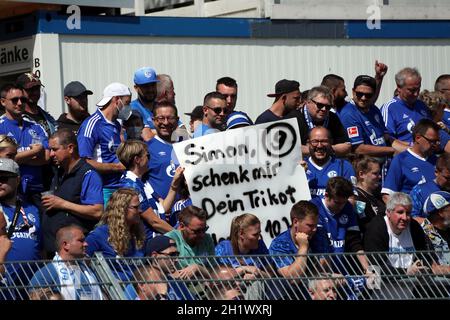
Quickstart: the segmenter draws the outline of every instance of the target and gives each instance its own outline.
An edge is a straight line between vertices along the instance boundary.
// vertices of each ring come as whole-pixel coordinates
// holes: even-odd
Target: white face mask
[[[118,108],[117,107],[118,113],[118,119],[125,121],[129,119],[132,113],[132,110],[130,105],[129,104],[125,105],[123,104],[122,100],[120,100],[123,106],[121,110]]]

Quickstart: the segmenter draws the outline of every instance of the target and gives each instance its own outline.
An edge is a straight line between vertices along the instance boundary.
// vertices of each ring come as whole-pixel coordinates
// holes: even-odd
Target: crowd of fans
[[[338,256],[328,257],[327,253],[359,253],[351,269],[369,279],[372,275],[371,265],[386,266],[400,274],[415,274],[426,271],[436,274],[448,274],[450,270],[450,137],[450,74],[439,75],[433,91],[421,90],[421,75],[417,69],[405,68],[396,72],[395,96],[379,108],[376,103],[388,66],[376,61],[375,76],[361,75],[356,77],[349,98],[343,77],[327,74],[320,85],[301,92],[299,81],[282,79],[275,84],[275,92],[266,95],[274,99],[273,104],[253,121],[243,109],[237,110],[238,84],[229,76],[218,79],[215,90],[205,95],[203,103],[192,110],[189,125],[180,122],[172,79],[148,67],[138,69],[133,76],[137,98],[133,100],[131,89],[120,83],[111,83],[106,87],[94,113],[89,115],[87,96],[94,94],[78,81],[69,82],[63,90],[67,111],[56,120],[38,105],[42,83],[33,73],[20,74],[16,82],[1,87],[0,151],[0,269],[3,284],[22,286],[2,297],[27,299],[53,295],[60,299],[107,299],[98,284],[95,273],[84,263],[70,262],[100,252],[106,257],[181,257],[138,267],[111,259],[110,263],[116,277],[122,281],[139,280],[126,289],[128,299],[209,299],[213,293],[222,299],[240,299],[248,297],[234,287],[197,290],[198,284],[160,283],[144,285],[138,281],[159,281],[163,279],[249,279],[311,277],[327,273],[349,276],[349,267]],[[290,212],[291,226],[268,244],[261,239],[261,223],[257,215],[246,213],[235,217],[230,226],[229,238],[216,244],[208,232],[207,213],[192,204],[182,169],[173,157],[173,143],[223,131],[290,118],[297,118],[301,141],[302,165],[305,169],[312,200],[295,203]],[[314,279],[304,288],[312,299],[336,299],[333,281]],[[54,259],[42,269],[17,267],[3,262],[30,261]],[[433,250],[436,254],[426,256],[428,268],[413,253],[417,250]],[[387,252],[386,260],[370,259],[366,252]],[[203,256],[217,256],[217,264],[205,263]],[[41,292],[25,290],[22,284],[39,287]],[[344,282],[351,288],[359,285],[350,277]],[[264,288],[252,285],[260,299]],[[51,294],[42,295],[45,286],[52,286]],[[322,254],[315,259],[308,257],[308,253]],[[251,258],[262,254],[264,258]]]

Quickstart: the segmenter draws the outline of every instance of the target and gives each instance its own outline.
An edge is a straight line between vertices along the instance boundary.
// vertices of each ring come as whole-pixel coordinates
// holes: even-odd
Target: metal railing
[[[220,257],[206,256],[201,258],[201,264],[193,265],[183,268],[179,266],[181,261],[190,258],[176,257],[117,258],[109,259],[98,253],[92,258],[72,261],[57,265],[52,261],[36,261],[10,262],[4,263],[7,271],[0,279],[0,300],[10,299],[14,300],[85,299],[94,299],[131,300],[137,299],[204,300],[299,300],[322,299],[351,300],[381,300],[450,299],[450,265],[437,265],[435,252],[424,251],[391,254],[381,253],[365,253],[370,265],[367,272],[363,272],[359,263],[358,254],[333,254],[325,255],[311,254],[303,256],[283,255],[224,256]],[[293,261],[301,267],[296,268],[288,267]],[[450,252],[440,252],[447,256]]]

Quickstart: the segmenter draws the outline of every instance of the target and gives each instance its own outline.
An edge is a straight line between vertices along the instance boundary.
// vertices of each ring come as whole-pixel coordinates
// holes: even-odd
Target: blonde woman
[[[126,167],[126,171],[121,178],[120,183],[121,187],[125,187],[135,189],[139,194],[139,198],[142,211],[141,219],[143,219],[146,236],[146,240],[153,238],[156,232],[163,234],[173,229],[171,225],[165,220],[165,212],[170,212],[172,206],[176,196],[178,188],[182,179],[183,168],[178,167],[173,178],[169,191],[165,199],[159,196],[154,190],[147,179],[144,177],[148,170],[149,152],[145,143],[138,140],[128,140],[120,144],[116,152],[118,157],[122,164]]]
[[[140,208],[139,195],[135,190],[128,188],[120,188],[112,194],[105,211],[97,227],[87,236],[86,241],[88,243],[87,256],[93,256],[95,252],[101,252],[106,258],[129,257],[140,257],[144,256],[144,246],[145,238],[144,227],[140,217]],[[117,278],[124,281],[131,280],[134,268],[132,263],[128,266],[125,260],[120,260],[114,259],[110,261],[110,265]]]
[[[227,256],[244,255],[246,256],[241,258],[233,257],[225,257],[220,259],[221,263],[234,267],[242,275],[250,274],[257,277],[262,276],[268,263],[267,259],[263,257],[250,257],[250,255],[268,255],[269,252],[264,242],[261,238],[261,225],[260,221],[254,214],[245,213],[236,217],[232,220],[230,232],[230,240],[223,240],[215,247],[215,252],[217,257]]]
[[[449,128],[444,124],[442,120],[444,115],[444,111],[446,106],[446,102],[443,95],[437,91],[431,92],[427,90],[423,90],[419,95],[419,99],[422,100],[429,109],[431,113],[432,119],[435,122],[445,131],[449,134]]]
[[[0,134],[0,158],[8,158],[14,160],[17,154],[17,153],[18,146],[15,140],[8,136],[3,134]]]

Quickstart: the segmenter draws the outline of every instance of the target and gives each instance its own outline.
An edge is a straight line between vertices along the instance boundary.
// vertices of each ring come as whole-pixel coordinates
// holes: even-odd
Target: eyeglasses
[[[323,145],[327,145],[329,144],[329,140],[328,139],[320,140],[312,139],[314,140],[309,140],[309,142],[313,147],[317,147],[319,144],[320,142]]]
[[[440,140],[433,140],[428,138],[423,135],[420,135],[426,140],[427,140],[428,143],[432,145],[440,145]]]
[[[1,184],[5,184],[10,180],[8,179],[15,177],[13,176],[0,176],[0,182]]]
[[[209,109],[211,109],[214,113],[219,114],[223,112],[225,114],[229,114],[230,112],[230,110],[229,109],[225,107],[226,108],[217,107],[213,107],[205,106]]]
[[[195,230],[190,228],[189,226],[185,226],[195,234],[197,235],[201,234],[206,233],[209,228],[209,226],[207,226],[204,228]]]
[[[364,95],[367,99],[371,99],[374,95],[374,93],[369,93],[359,92],[355,91],[355,94],[358,99],[361,99]]]
[[[332,105],[320,103],[321,102],[316,102],[316,101],[311,99],[310,101],[314,103],[319,110],[323,109],[324,107],[327,111],[331,110],[332,106]]]
[[[19,100],[20,100],[22,104],[26,104],[28,102],[28,98],[27,98],[23,96],[21,97],[7,98],[5,99],[9,100],[15,105],[17,104]]]
[[[170,116],[166,117],[162,116],[156,116],[158,117],[154,117],[153,119],[159,122],[164,122],[166,120],[169,122],[176,122],[178,119],[178,117],[174,116]]]

